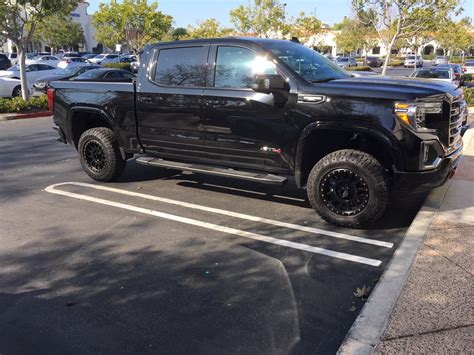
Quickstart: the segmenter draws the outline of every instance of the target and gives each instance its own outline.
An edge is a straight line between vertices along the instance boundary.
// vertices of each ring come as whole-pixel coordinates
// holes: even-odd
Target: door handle
[[[140,101],[144,103],[151,103],[153,100],[154,99],[150,96],[141,96],[139,100]]]

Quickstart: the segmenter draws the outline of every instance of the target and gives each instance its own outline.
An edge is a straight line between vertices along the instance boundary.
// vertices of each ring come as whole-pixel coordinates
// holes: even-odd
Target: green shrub
[[[0,98],[0,113],[22,113],[38,111],[48,110],[48,99],[46,95],[44,95],[37,97],[31,97],[26,101],[19,97],[8,99]]]
[[[471,74],[463,74],[462,77],[462,81],[466,82],[470,82],[473,81],[473,75]]]
[[[404,65],[404,61],[402,60],[391,60],[389,64],[389,66],[396,67],[402,66]]]
[[[350,71],[370,71],[373,69],[369,66],[359,66],[359,65],[355,67],[346,67],[345,70]]]
[[[108,68],[122,69],[124,70],[131,71],[130,67],[130,63],[106,63],[108,64],[104,64],[103,67]]]
[[[469,107],[470,107],[474,106],[474,88],[463,88],[464,96],[465,100],[467,103]]]

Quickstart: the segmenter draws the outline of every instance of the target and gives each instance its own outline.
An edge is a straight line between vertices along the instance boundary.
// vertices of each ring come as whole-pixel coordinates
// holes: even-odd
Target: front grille
[[[461,133],[463,117],[463,112],[464,108],[463,99],[459,97],[453,100],[450,107],[449,123],[448,142],[448,152],[454,151],[458,148],[461,143]]]

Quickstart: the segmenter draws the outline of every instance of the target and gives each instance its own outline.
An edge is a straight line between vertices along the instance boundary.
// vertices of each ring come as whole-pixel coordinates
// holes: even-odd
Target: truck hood
[[[373,77],[375,76],[366,77],[362,76],[353,78],[339,79],[327,82],[313,84],[314,87],[329,94],[336,94],[353,97],[367,97],[400,100],[409,100],[436,95],[440,95],[457,96],[461,94],[460,90],[450,83],[439,81],[426,80],[397,77]]]

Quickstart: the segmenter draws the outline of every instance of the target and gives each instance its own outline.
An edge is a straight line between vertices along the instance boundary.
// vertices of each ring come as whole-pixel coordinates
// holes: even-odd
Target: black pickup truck
[[[110,181],[118,178],[125,169],[126,161],[138,155],[136,161],[140,164],[271,184],[285,184],[290,176],[298,187],[305,189],[310,203],[324,220],[347,227],[360,227],[377,219],[384,213],[392,191],[410,192],[439,186],[452,176],[462,156],[461,127],[467,116],[467,108],[460,89],[446,83],[387,77],[354,77],[311,49],[291,41],[250,38],[224,38],[161,43],[146,47],[141,57],[137,79],[129,83],[82,82],[54,82],[48,93],[60,142],[74,144],[85,172],[96,181]]]

